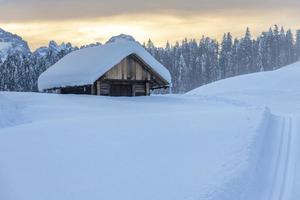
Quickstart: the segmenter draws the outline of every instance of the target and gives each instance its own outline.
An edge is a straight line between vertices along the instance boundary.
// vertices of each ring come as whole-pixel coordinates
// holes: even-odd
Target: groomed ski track
[[[258,154],[257,166],[253,170],[252,177],[248,180],[253,183],[249,183],[245,193],[241,199],[250,200],[296,200],[300,198],[296,194],[299,189],[296,182],[296,178],[298,174],[297,169],[299,158],[299,132],[299,118],[296,116],[291,114],[287,115],[275,115],[269,112],[268,121],[266,124],[266,128],[264,131],[264,136],[260,145],[262,149]]]
[[[273,180],[273,184],[271,184],[271,188],[268,200],[292,200],[292,195],[294,184],[294,179],[296,171],[296,166],[298,154],[298,142],[299,128],[298,124],[299,120],[296,116],[288,115],[290,116],[281,116],[281,124],[280,141],[278,149],[278,154],[276,159],[274,179]]]

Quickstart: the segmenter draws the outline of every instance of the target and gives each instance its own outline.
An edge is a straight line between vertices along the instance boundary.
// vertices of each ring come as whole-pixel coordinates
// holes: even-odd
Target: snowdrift
[[[300,92],[300,62],[296,63],[274,71],[256,73],[245,75],[235,77],[223,80],[213,83],[207,85],[196,89],[189,92],[186,94],[192,95],[203,94],[207,95],[212,94],[227,94],[237,92],[249,93],[250,92],[261,92],[265,91],[284,92]]]

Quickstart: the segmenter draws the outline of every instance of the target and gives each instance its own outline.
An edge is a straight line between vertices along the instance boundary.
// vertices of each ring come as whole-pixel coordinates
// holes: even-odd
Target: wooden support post
[[[149,96],[150,94],[150,83],[148,81],[146,84],[146,96]]]
[[[91,95],[95,95],[95,87],[93,83],[91,86]]]
[[[136,88],[134,84],[132,86],[132,96],[136,96]]]
[[[97,81],[96,84],[97,91],[97,95],[100,96],[101,94],[101,86],[100,81]]]

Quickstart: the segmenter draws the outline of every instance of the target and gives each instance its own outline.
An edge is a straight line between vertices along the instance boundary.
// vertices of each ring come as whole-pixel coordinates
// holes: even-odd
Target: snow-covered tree
[[[286,34],[286,54],[287,62],[285,63],[286,65],[291,63],[295,61],[296,60],[295,57],[294,41],[293,34],[291,30],[288,30]]]
[[[182,84],[179,84],[178,91],[180,93],[186,92],[185,91],[185,84],[184,86],[185,80],[184,82],[185,78],[185,74],[187,69],[187,66],[184,58],[182,54],[181,53],[178,65],[179,68],[178,73],[178,81]]]
[[[232,75],[233,74],[232,63],[232,56],[233,46],[232,37],[230,33],[226,33],[228,34],[224,34],[222,43],[221,44],[221,48],[219,60],[220,78],[223,79]]]
[[[245,35],[240,41],[237,48],[237,60],[239,68],[238,69],[238,74],[241,74],[250,73],[253,65],[253,45],[249,28],[247,28]]]
[[[296,37],[295,52],[295,54],[296,60],[300,60],[300,30],[297,30]]]

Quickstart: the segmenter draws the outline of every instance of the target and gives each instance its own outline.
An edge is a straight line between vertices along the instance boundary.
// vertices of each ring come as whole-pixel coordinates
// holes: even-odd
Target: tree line
[[[230,32],[223,35],[223,39],[220,44],[217,40],[203,36],[198,43],[196,39],[185,39],[172,45],[168,42],[164,48],[157,48],[150,39],[146,45],[144,44],[147,50],[165,66],[168,68],[172,75],[173,89],[173,93],[183,93],[203,85],[219,80],[239,75],[257,72],[274,70],[300,60],[300,29],[296,33],[295,38],[291,30],[284,30],[276,25],[263,33],[254,40],[248,27],[245,34],[241,39],[233,38]]]
[[[165,47],[156,47],[151,40],[144,44],[145,48],[158,60],[169,69],[172,77],[173,93],[183,93],[203,85],[219,80],[234,76],[256,72],[274,70],[300,60],[300,30],[297,30],[295,37],[291,30],[284,30],[276,25],[253,40],[249,28],[247,28],[245,35],[239,39],[235,38],[229,33],[224,34],[223,39],[220,44],[217,40],[203,36],[200,40],[192,39],[186,39],[171,45],[168,41]],[[0,62],[0,90],[5,91],[38,91],[37,82],[39,75],[56,62],[69,53],[80,49],[69,44],[58,45],[52,41],[48,47],[43,47],[32,53],[26,53],[18,52],[8,56],[4,62]],[[80,48],[87,48],[89,45]]]

